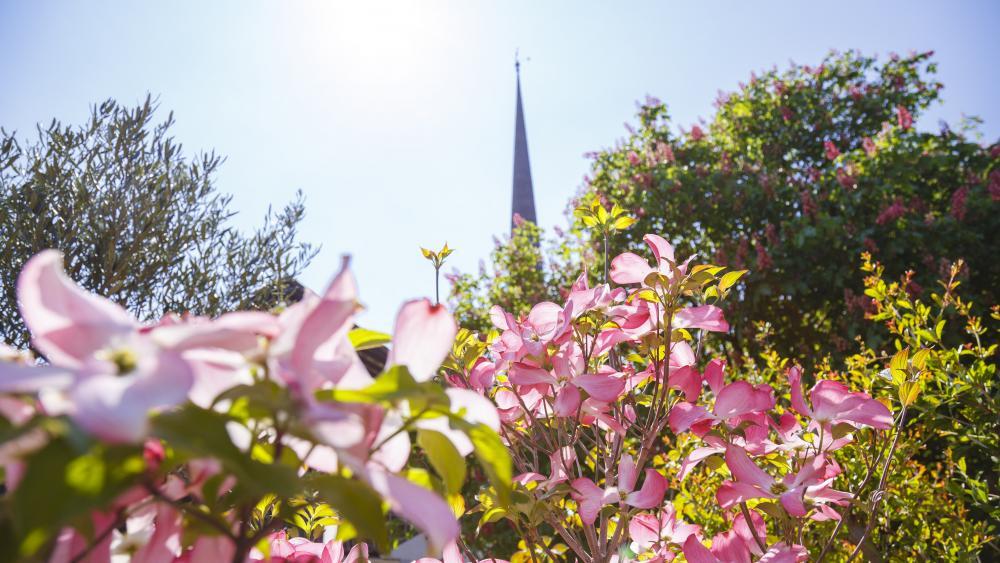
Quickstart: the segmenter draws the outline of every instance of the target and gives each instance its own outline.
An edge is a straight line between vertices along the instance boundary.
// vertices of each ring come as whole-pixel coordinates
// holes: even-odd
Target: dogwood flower
[[[589,479],[581,477],[571,481],[572,497],[577,501],[580,518],[585,524],[592,525],[603,506],[620,502],[636,508],[647,509],[659,506],[662,502],[667,486],[666,478],[653,469],[645,469],[646,478],[641,489],[637,491],[633,490],[637,480],[636,468],[632,457],[627,454],[622,457],[619,467],[619,487],[609,486],[602,489]]]
[[[70,280],[63,270],[61,254],[52,249],[40,253],[27,262],[18,279],[17,290],[23,318],[31,333],[33,346],[49,361],[48,365],[32,367],[4,362],[0,364],[0,393],[39,393],[43,408],[50,415],[66,414],[87,432],[109,443],[138,442],[147,434],[149,413],[184,402],[194,381],[194,371],[179,352],[161,346],[143,330],[133,317],[115,303],[87,292]]]
[[[890,428],[893,423],[892,414],[884,404],[864,392],[851,392],[845,384],[830,380],[820,380],[809,392],[812,407],[806,404],[802,392],[800,367],[796,366],[789,370],[789,383],[791,387],[791,405],[798,413],[811,419],[817,424],[829,429],[832,425],[843,422],[855,425],[865,425],[880,429]]]
[[[792,516],[801,517],[806,515],[807,509],[804,501],[808,497],[816,498],[817,489],[811,487],[824,481],[827,477],[827,459],[821,454],[807,461],[796,474],[787,474],[779,481],[769,475],[761,469],[749,458],[744,450],[735,446],[728,446],[725,456],[725,460],[735,480],[723,483],[716,493],[720,506],[726,508],[753,498],[761,498],[778,499],[787,512]]]

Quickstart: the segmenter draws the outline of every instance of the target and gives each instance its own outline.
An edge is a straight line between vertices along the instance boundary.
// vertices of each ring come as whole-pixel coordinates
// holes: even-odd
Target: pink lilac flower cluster
[[[521,473],[514,479],[536,502],[554,507],[543,517],[581,561],[620,561],[623,545],[639,560],[671,561],[681,553],[692,562],[805,561],[808,548],[798,544],[774,522],[768,523],[755,503],[772,500],[791,519],[840,520],[839,508],[851,502],[852,495],[833,486],[841,471],[834,454],[852,441],[852,432],[863,427],[886,429],[893,425],[893,415],[883,403],[833,380],[820,380],[805,394],[799,368],[787,371],[791,402],[779,410],[775,389],[741,380],[727,381],[725,362],[715,359],[701,367],[690,340],[672,337],[679,331],[725,332],[730,329],[721,309],[713,305],[684,305],[677,298],[695,277],[709,270],[676,258],[674,249],[662,236],[645,235],[654,262],[628,252],[611,260],[609,277],[618,287],[605,284],[590,287],[584,274],[575,282],[563,303],[541,302],[520,318],[495,306],[490,315],[499,335],[484,356],[459,381],[494,399],[499,410],[503,434]],[[667,429],[675,436],[690,436],[702,443],[686,456],[675,478],[682,480],[713,455],[727,467],[729,476],[715,494],[732,527],[709,538],[698,525],[687,523],[666,496],[671,481],[651,460]],[[635,357],[657,343],[670,345],[665,358],[653,353],[646,362]],[[566,502],[575,502],[579,529],[564,524]],[[788,469],[775,475],[764,468],[779,465]]]
[[[460,530],[451,507],[440,495],[402,476],[412,448],[408,429],[425,428],[443,434],[462,456],[471,453],[469,437],[449,425],[447,415],[407,420],[406,403],[394,409],[378,403],[347,403],[318,399],[319,392],[363,389],[374,382],[348,339],[359,305],[357,289],[347,261],[322,296],[310,292],[280,313],[238,312],[214,318],[168,316],[153,324],[142,324],[117,304],[81,289],[63,271],[61,254],[46,250],[27,262],[17,282],[18,301],[34,347],[45,363],[30,361],[25,354],[0,353],[0,414],[16,425],[36,414],[66,419],[104,444],[137,445],[153,472],[165,458],[160,440],[150,440],[151,416],[187,403],[206,409],[219,408],[218,398],[233,387],[252,384],[262,371],[293,400],[295,421],[313,440],[282,433],[263,434],[297,454],[304,470],[348,475],[377,493],[393,511],[425,533],[433,551],[455,543]],[[182,543],[182,514],[176,505],[182,498],[211,502],[239,483],[214,458],[187,462],[183,480],[171,472],[161,482],[136,486],[93,515],[92,531],[114,530],[95,546],[76,528],[68,527],[55,539],[51,561],[108,561],[114,550],[127,548],[140,561],[232,561],[235,543],[223,535],[206,535],[191,543]],[[397,315],[388,366],[405,366],[416,383],[429,382],[451,350],[458,327],[447,310],[422,299],[404,303]],[[345,559],[339,544],[320,545],[274,535],[267,561],[302,561],[347,562],[367,559],[362,547],[353,549]],[[495,406],[473,390],[447,389],[452,416],[497,430],[500,422]],[[24,475],[26,456],[44,446],[48,436],[38,428],[23,435],[13,447],[6,443],[0,459],[5,468],[7,492],[16,491]],[[236,426],[231,434],[235,445],[245,447],[250,441],[250,429]],[[226,477],[209,490],[202,486],[215,476]],[[128,516],[122,528],[116,517]]]

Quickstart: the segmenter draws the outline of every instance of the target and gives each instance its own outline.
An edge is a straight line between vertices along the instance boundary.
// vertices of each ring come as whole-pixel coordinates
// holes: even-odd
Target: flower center
[[[771,494],[780,495],[788,490],[786,486],[782,483],[775,483],[771,486],[770,490]]]
[[[118,370],[118,375],[123,376],[135,370],[137,366],[137,358],[134,352],[125,348],[121,348],[109,352],[108,360],[115,364]]]

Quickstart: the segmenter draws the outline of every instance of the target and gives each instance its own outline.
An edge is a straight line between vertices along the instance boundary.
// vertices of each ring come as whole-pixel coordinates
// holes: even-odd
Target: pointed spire
[[[516,113],[513,174],[512,214],[511,225],[512,231],[515,225],[514,216],[519,215],[525,220],[537,223],[528,150],[520,85],[520,61],[515,55],[515,67],[517,80],[516,95]]]

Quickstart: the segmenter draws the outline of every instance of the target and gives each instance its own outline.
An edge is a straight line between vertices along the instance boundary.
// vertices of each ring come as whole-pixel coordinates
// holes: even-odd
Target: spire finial
[[[515,53],[515,69],[517,74],[519,75],[520,62],[519,57],[519,48],[516,48]]]

